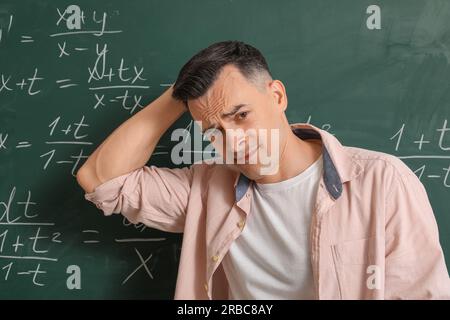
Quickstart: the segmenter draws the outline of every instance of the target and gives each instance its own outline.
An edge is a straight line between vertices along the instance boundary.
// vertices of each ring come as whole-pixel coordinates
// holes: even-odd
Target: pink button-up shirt
[[[450,282],[439,238],[438,227],[424,187],[417,177],[401,160],[391,155],[359,148],[343,146],[333,135],[310,124],[291,124],[293,132],[301,139],[321,139],[324,171],[318,189],[310,227],[310,248],[316,299],[450,299]],[[122,213],[131,223],[141,223],[163,231],[184,233],[175,295],[175,299],[228,299],[228,285],[221,262],[233,241],[240,235],[249,216],[253,181],[221,164],[195,163],[188,167],[170,169],[146,166],[104,182],[91,193],[86,193],[85,198],[93,203],[107,215]]]

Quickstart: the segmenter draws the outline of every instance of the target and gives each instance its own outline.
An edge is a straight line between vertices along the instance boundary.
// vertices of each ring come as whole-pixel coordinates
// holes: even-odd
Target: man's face
[[[189,109],[194,120],[200,125],[203,132],[216,132],[218,135],[208,135],[213,145],[227,164],[234,170],[241,172],[251,179],[256,180],[263,175],[261,168],[267,165],[268,159],[272,154],[272,161],[279,161],[273,157],[280,154],[280,149],[286,137],[286,128],[289,128],[284,112],[287,105],[287,100],[283,84],[277,80],[262,80],[260,86],[246,79],[234,65],[226,65],[221,71],[217,79],[203,96],[188,101]],[[216,130],[207,130],[210,128],[216,128]],[[266,155],[265,160],[261,155]],[[216,139],[219,135],[222,139]]]

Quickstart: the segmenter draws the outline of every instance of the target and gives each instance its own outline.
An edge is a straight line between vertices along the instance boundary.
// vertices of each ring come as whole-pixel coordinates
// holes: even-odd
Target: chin
[[[260,166],[259,165],[251,164],[253,165],[247,164],[243,164],[241,165],[234,165],[232,166],[236,168],[236,170],[243,174],[248,178],[251,180],[256,180],[260,178],[261,178],[260,170]]]

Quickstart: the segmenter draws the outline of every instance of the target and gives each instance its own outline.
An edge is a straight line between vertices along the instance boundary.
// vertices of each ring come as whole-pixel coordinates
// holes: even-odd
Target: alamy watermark
[[[195,162],[202,161],[209,164],[234,164],[238,165],[253,164],[258,164],[260,175],[271,175],[276,173],[279,168],[280,134],[279,129],[228,129],[222,131],[214,128],[205,130],[202,134],[202,127],[200,122],[195,122],[198,124],[194,128],[193,136],[188,130],[181,128],[175,129],[171,135],[171,141],[179,141],[171,150],[171,159],[174,164],[191,164]],[[209,140],[210,144],[203,148],[203,141]],[[204,157],[215,153],[215,157]],[[192,148],[197,151],[192,153]]]

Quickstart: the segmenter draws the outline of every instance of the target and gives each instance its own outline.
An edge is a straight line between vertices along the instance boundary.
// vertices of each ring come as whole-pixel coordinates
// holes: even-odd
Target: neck
[[[299,174],[305,170],[318,159],[322,152],[322,144],[320,140],[302,140],[295,135],[289,127],[286,140],[284,144],[281,148],[281,152],[279,164],[279,169],[276,174],[268,176],[264,176],[256,181],[258,183],[274,183],[283,181],[293,177]]]

